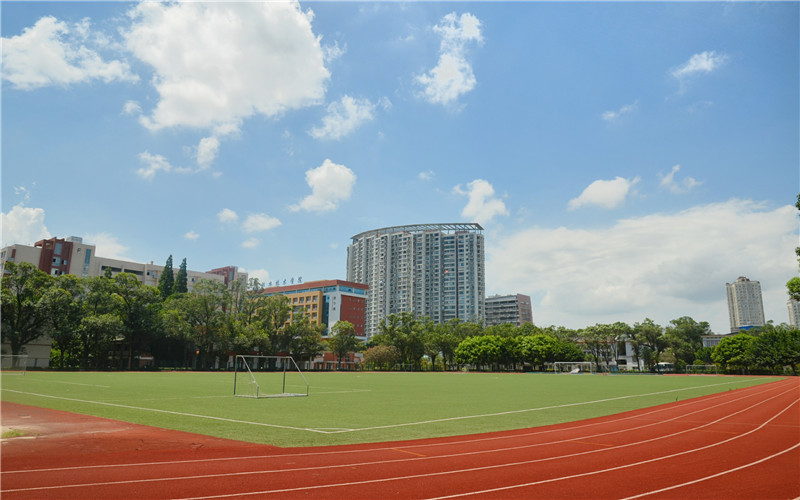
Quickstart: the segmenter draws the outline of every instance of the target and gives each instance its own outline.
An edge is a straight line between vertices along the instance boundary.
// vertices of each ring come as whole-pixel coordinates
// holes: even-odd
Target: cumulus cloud
[[[114,81],[137,81],[138,77],[131,73],[128,63],[120,60],[105,61],[97,51],[87,46],[91,44],[89,38],[90,22],[86,19],[76,24],[70,25],[51,16],[41,17],[32,27],[23,29],[22,34],[8,38],[2,38],[3,79],[9,81],[15,88],[23,90],[32,90],[48,86],[61,86],[98,80],[108,83]]]
[[[246,233],[250,233],[266,231],[272,229],[281,225],[281,221],[266,214],[261,213],[259,214],[252,214],[248,216],[242,224],[242,228]]]
[[[222,209],[217,215],[218,220],[223,223],[234,222],[238,221],[238,216],[236,212],[227,208]]]
[[[325,55],[318,36],[313,33],[311,23],[314,14],[302,11],[297,2],[176,2],[170,3],[140,2],[130,12],[133,26],[124,34],[127,47],[136,57],[152,67],[155,72],[152,82],[159,95],[158,103],[149,116],[141,117],[142,124],[152,130],[178,126],[201,128],[236,125],[244,119],[257,114],[272,118],[288,110],[319,104],[323,100],[330,74],[324,64]]]
[[[122,260],[133,260],[128,255],[129,248],[118,241],[117,238],[109,233],[97,233],[93,234],[88,234],[83,238],[87,243],[95,245],[98,255],[106,258]]]
[[[201,139],[197,147],[196,156],[197,162],[200,169],[204,170],[210,167],[210,166],[216,158],[219,149],[220,143],[217,137],[212,136]]]
[[[613,123],[620,119],[623,116],[635,112],[638,108],[638,101],[634,102],[634,103],[622,106],[619,110],[613,111],[607,111],[602,114],[602,119],[607,122]]]
[[[364,123],[374,119],[374,112],[376,105],[372,103],[367,99],[358,99],[345,95],[339,101],[331,103],[327,108],[327,114],[322,121],[322,126],[318,127],[313,127],[308,133],[316,139],[329,139],[338,140],[352,132],[359,126]]]
[[[2,246],[6,246],[14,244],[30,245],[42,239],[46,239],[51,237],[44,223],[45,215],[44,209],[40,208],[27,207],[20,203],[12,208],[8,213],[2,213]]]
[[[586,205],[595,205],[607,209],[613,209],[623,204],[634,186],[639,182],[640,178],[637,177],[631,180],[617,177],[613,180],[598,180],[589,185],[577,198],[571,199],[568,206],[571,211]]]
[[[306,182],[312,190],[311,194],[307,196],[298,204],[289,207],[292,211],[323,212],[335,210],[341,202],[349,199],[357,177],[354,172],[346,166],[333,163],[330,159],[326,159],[321,166],[306,172]]]
[[[270,274],[268,270],[264,269],[255,269],[251,270],[242,268],[241,271],[247,273],[249,279],[253,278],[257,278],[262,286],[266,286],[270,281]]]
[[[680,169],[680,165],[674,165],[669,174],[661,176],[660,186],[670,191],[675,194],[682,194],[687,193],[696,187],[703,184],[692,177],[687,177],[680,181],[676,181],[675,177]]]
[[[789,205],[772,210],[753,201],[735,199],[725,202],[693,207],[677,213],[659,213],[637,218],[620,220],[609,228],[581,229],[532,227],[487,244],[486,276],[491,278],[490,289],[506,292],[517,291],[535,296],[534,312],[538,324],[556,324],[577,328],[593,324],[620,320],[632,323],[649,317],[662,324],[684,315],[710,322],[714,330],[721,333],[729,330],[724,284],[742,275],[761,282],[767,317],[779,323],[786,320],[784,282],[797,272],[793,251],[798,237],[796,209]]]
[[[447,105],[455,101],[462,95],[472,90],[475,86],[477,81],[474,75],[471,62],[467,59],[466,50],[470,42],[482,43],[481,24],[477,17],[469,13],[459,16],[455,13],[451,13],[442,18],[441,22],[433,28],[436,33],[442,37],[437,66],[427,73],[416,77],[416,82],[422,86],[421,96],[430,103]]]
[[[184,238],[191,241],[197,240],[200,236],[200,235],[193,230],[191,230],[184,234]]]
[[[493,187],[488,181],[481,179],[477,179],[467,184],[467,190],[462,189],[460,185],[455,186],[453,191],[458,194],[468,196],[468,202],[461,213],[462,217],[483,224],[490,222],[494,217],[502,215],[508,215],[509,213],[503,201],[499,198],[495,197],[495,192]]]

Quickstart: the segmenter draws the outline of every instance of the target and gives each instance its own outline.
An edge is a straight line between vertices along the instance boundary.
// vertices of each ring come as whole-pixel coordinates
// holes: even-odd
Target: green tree
[[[797,367],[800,362],[800,330],[779,326],[766,329],[752,343],[752,360],[755,365],[763,367],[777,374],[782,374],[784,367],[788,366],[792,371],[793,375],[797,376]]]
[[[84,278],[85,292],[82,303],[82,307],[84,311],[79,333],[81,348],[81,369],[108,369],[109,355],[114,339],[122,335],[123,329],[121,320],[116,313],[116,303],[113,297],[113,279],[105,276]]]
[[[124,344],[127,356],[127,369],[134,369],[133,358],[150,348],[150,336],[160,330],[160,315],[161,297],[157,288],[141,284],[135,275],[127,273],[118,273],[113,279],[111,288],[116,310],[123,327]],[[123,356],[120,356],[120,363],[124,362]]]
[[[522,360],[531,364],[534,369],[554,360],[558,351],[559,341],[555,338],[547,335],[539,334],[526,336],[519,337],[518,341]]]
[[[753,345],[755,337],[742,333],[723,338],[715,348],[712,357],[715,363],[722,367],[725,370],[741,370],[744,374],[753,362]]]
[[[173,292],[179,294],[188,292],[188,280],[187,265],[186,258],[183,258],[178,271],[175,281],[174,285]]]
[[[173,291],[175,280],[173,268],[173,259],[171,254],[167,260],[164,268],[158,282],[158,289],[162,298],[165,299],[171,295]]]
[[[367,367],[380,369],[389,370],[399,362],[400,358],[400,352],[395,346],[387,345],[377,345],[367,349],[364,355],[364,362]]]
[[[648,369],[652,369],[659,360],[660,354],[666,346],[666,343],[663,334],[664,329],[647,317],[643,322],[634,324],[633,330],[633,334],[636,340],[643,349],[642,354],[645,364]]]
[[[503,342],[502,338],[494,335],[485,335],[466,338],[460,343],[456,349],[456,359],[459,363],[470,364],[479,367],[491,367],[494,363],[499,363],[502,358],[503,350]]]
[[[2,278],[2,302],[0,314],[0,332],[2,336],[2,341],[10,344],[12,355],[18,355],[24,352],[24,346],[38,339],[46,333],[46,324],[47,318],[42,310],[43,306],[42,299],[46,292],[52,285],[52,277],[30,264],[22,262],[18,264],[10,261],[5,263],[5,273]]]
[[[319,324],[312,324],[308,316],[304,315],[298,315],[293,322],[286,327],[290,337],[290,353],[292,357],[298,361],[309,361],[323,352],[325,347],[323,342],[322,335],[325,329],[325,325]]]
[[[84,312],[81,306],[81,297],[83,293],[83,286],[75,276],[67,274],[56,277],[52,286],[43,294],[41,311],[47,319],[46,324],[48,333],[52,340],[52,347],[57,355],[57,368],[67,368],[67,362],[79,362],[77,350],[80,348],[79,333]]]
[[[341,363],[343,358],[352,352],[358,352],[363,345],[361,341],[355,336],[354,327],[351,322],[340,320],[331,328],[331,334],[327,340],[330,351],[337,357],[337,369],[341,369]]]

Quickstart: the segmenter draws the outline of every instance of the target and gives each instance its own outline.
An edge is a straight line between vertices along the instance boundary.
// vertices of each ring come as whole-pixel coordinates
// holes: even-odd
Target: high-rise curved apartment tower
[[[427,317],[437,323],[443,323],[455,318],[465,321],[483,322],[485,286],[483,227],[476,223],[442,223],[438,224],[421,224],[390,227],[363,232],[352,237],[352,242],[348,247],[347,280],[368,285],[365,316],[366,337],[377,334],[380,321],[391,313],[411,312],[418,318]]]

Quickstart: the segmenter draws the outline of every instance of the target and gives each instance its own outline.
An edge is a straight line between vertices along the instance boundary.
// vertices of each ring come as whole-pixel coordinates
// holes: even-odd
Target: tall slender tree
[[[167,260],[163,271],[158,282],[158,289],[163,300],[172,295],[175,282],[173,267],[173,259],[171,254]]]
[[[186,258],[183,258],[182,262],[181,262],[177,276],[175,280],[173,292],[176,293],[188,293],[188,279]]]

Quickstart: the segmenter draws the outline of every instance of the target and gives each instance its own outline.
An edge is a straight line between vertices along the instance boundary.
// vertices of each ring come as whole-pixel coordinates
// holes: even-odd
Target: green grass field
[[[177,372],[29,372],[24,375],[3,375],[0,380],[2,400],[237,440],[281,446],[309,446],[388,441],[466,434],[539,426],[606,415],[774,381],[775,377],[675,376],[623,375],[616,376],[588,375],[449,373],[379,373],[373,372],[305,373],[310,387],[310,397],[256,399],[233,396],[233,373]],[[304,387],[286,391],[305,392]]]

